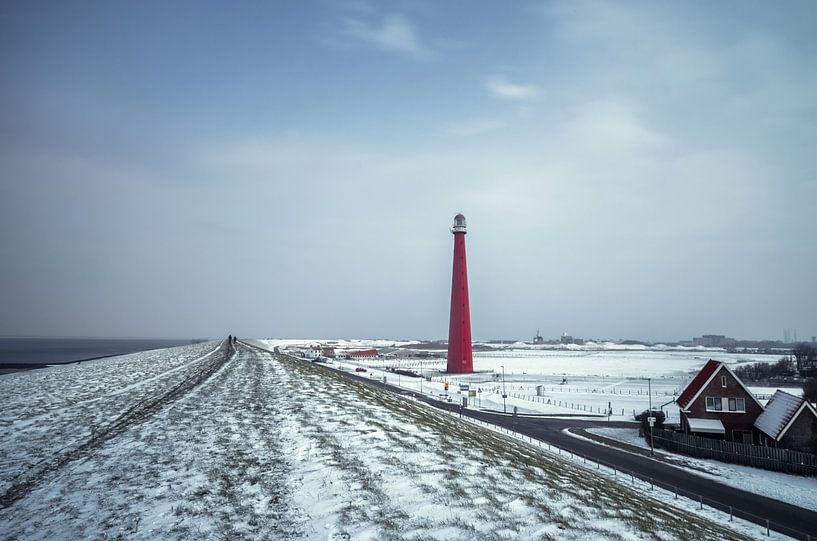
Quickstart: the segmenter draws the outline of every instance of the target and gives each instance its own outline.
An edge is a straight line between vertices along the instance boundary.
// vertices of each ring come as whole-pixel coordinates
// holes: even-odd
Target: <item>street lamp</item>
[[[502,370],[502,387],[503,391],[502,395],[503,401],[503,413],[507,413],[506,405],[506,401],[507,395],[505,391],[505,369],[504,365],[501,366]]]

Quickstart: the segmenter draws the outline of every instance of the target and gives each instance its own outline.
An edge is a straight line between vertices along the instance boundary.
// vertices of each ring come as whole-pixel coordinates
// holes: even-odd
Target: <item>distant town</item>
[[[577,337],[564,333],[557,338],[549,339],[542,337],[538,330],[529,343],[534,345],[567,346],[573,345],[614,344],[627,346],[664,347],[676,347],[685,348],[692,347],[715,348],[722,348],[727,351],[738,353],[747,352],[775,354],[785,350],[790,350],[798,343],[806,342],[806,340],[798,340],[796,333],[784,332],[784,340],[763,339],[759,340],[749,339],[738,339],[718,334],[705,334],[688,340],[674,341],[659,341],[655,342],[633,339],[613,339],[585,338]],[[493,345],[498,345],[519,343],[519,340],[511,339],[493,339],[486,343]],[[810,337],[810,343],[817,343],[817,335]]]

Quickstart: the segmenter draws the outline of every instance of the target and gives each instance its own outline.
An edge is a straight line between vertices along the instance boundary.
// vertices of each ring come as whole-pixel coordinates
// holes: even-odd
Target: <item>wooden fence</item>
[[[659,429],[655,429],[653,434],[656,446],[672,451],[681,453],[700,458],[708,458],[775,471],[811,476],[817,476],[817,455],[784,449],[739,443],[700,437],[693,435]]]

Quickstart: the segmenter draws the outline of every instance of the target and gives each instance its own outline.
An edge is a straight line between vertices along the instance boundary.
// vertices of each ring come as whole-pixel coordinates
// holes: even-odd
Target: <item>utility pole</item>
[[[647,378],[648,384],[649,405],[649,409],[648,420],[650,431],[650,455],[654,457],[654,445],[653,426],[655,422],[655,418],[653,416],[652,406],[651,399],[651,378]]]
[[[506,401],[507,395],[505,391],[505,369],[504,365],[501,366],[502,370],[502,387],[503,391],[502,395],[503,401],[503,413],[507,413],[506,405]]]

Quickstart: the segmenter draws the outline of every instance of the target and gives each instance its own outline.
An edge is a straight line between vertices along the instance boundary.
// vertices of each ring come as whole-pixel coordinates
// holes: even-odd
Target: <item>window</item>
[[[722,411],[722,399],[719,397],[706,397],[706,411]]]
[[[746,412],[745,405],[745,398],[727,397],[706,397],[706,411],[724,411],[742,413]]]
[[[727,385],[726,380],[726,376],[721,376],[721,384],[724,389]]]
[[[728,410],[732,412],[745,412],[745,398],[728,398]]]
[[[733,430],[733,441],[739,443],[749,444],[753,444],[753,437],[751,431],[739,430]]]

